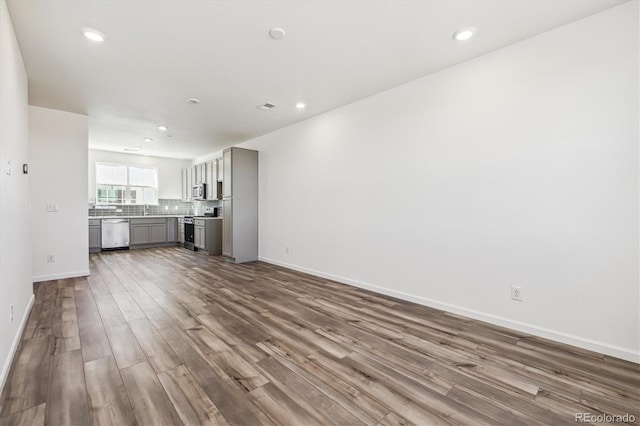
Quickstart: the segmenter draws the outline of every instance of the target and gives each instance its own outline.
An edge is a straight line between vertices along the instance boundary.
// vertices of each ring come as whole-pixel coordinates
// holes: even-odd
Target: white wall
[[[19,341],[21,330],[33,300],[31,273],[31,255],[29,213],[29,175],[22,174],[22,164],[29,163],[28,132],[28,107],[27,78],[20,50],[17,44],[6,3],[4,0],[0,0],[0,370],[0,392],[4,385],[13,355]],[[14,320],[10,322],[9,305],[14,306]],[[7,163],[10,159],[12,166],[12,174],[7,176]]]
[[[193,166],[194,165],[217,159],[222,157],[223,155],[223,151],[225,150],[221,150],[206,155],[204,156],[198,157],[194,160],[192,162]]]
[[[31,198],[31,221],[33,264],[33,281],[40,281],[89,275],[88,252],[87,191],[88,116],[39,107],[29,106]],[[58,204],[59,208],[57,212],[47,212],[47,204]],[[47,262],[47,254],[55,254],[56,261],[52,263]]]
[[[158,168],[158,190],[160,199],[182,199],[181,181],[182,182],[181,170],[190,166],[192,162],[188,160],[179,160],[166,158],[138,155],[97,150],[89,150],[89,197],[93,199],[96,195],[95,166],[96,161],[101,162],[153,167]]]
[[[639,362],[638,208],[638,1],[623,5],[242,144],[260,151],[260,255],[261,259],[591,349]],[[510,300],[510,286],[523,286],[524,302]]]

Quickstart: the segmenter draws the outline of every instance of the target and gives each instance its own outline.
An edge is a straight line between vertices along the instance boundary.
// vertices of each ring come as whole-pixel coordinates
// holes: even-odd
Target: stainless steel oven
[[[184,247],[191,250],[195,251],[194,236],[194,218],[191,216],[185,216],[183,220],[184,228]]]

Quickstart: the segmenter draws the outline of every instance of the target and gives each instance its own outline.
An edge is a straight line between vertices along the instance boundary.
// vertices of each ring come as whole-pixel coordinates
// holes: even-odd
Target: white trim
[[[464,316],[470,318],[515,330],[570,345],[640,364],[640,352],[632,349],[613,345],[558,331],[516,321],[506,318],[450,304],[406,293],[327,273],[259,256],[260,261],[325,278],[356,287],[365,289],[386,295]]]
[[[81,271],[69,272],[56,274],[46,275],[35,276],[32,278],[33,282],[40,282],[54,280],[70,278],[89,276],[91,271],[87,270],[83,270]]]
[[[32,294],[24,313],[11,346],[7,357],[5,363],[2,368],[2,372],[0,376],[0,394],[2,394],[12,363],[23,334],[24,328],[25,327],[30,313],[35,300],[35,296],[36,295]]]

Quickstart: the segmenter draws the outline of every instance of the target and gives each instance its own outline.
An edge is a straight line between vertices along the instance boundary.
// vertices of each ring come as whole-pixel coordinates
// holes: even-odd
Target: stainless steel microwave
[[[195,185],[192,188],[192,197],[190,197],[194,200],[205,200],[206,198],[206,184],[202,183]]]

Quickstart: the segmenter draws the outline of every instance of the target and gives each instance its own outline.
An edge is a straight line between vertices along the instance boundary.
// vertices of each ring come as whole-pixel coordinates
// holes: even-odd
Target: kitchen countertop
[[[181,218],[186,215],[145,215],[147,216],[138,215],[136,216],[89,216],[88,219],[134,219],[157,218]]]
[[[138,219],[161,218],[183,218],[186,216],[193,216],[194,218],[201,219],[209,220],[214,219],[222,219],[221,215],[217,217],[205,216],[181,215],[150,215],[142,216],[138,215],[136,216],[89,216],[88,218],[89,220],[94,219]]]

